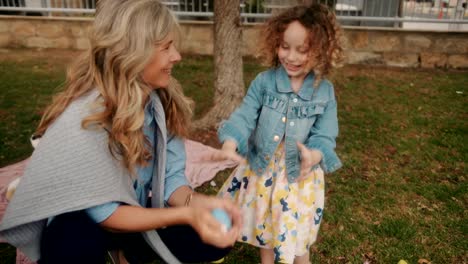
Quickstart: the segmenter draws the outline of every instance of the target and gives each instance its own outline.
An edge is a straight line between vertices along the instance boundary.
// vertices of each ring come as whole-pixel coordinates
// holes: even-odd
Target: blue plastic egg
[[[226,232],[227,231],[232,227],[232,224],[231,219],[229,215],[225,210],[219,208],[212,210],[212,214],[223,226],[223,230],[224,228]]]

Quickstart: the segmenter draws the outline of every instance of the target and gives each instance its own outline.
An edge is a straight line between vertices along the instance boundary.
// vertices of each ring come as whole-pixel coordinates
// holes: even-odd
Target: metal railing
[[[359,26],[375,26],[413,28],[464,30],[468,32],[468,14],[467,10],[468,0],[319,0],[334,9],[342,25]],[[0,0],[0,14],[10,14],[56,16],[90,16],[94,13],[97,0]],[[286,7],[302,2],[298,0],[241,0],[240,11],[243,22],[262,22],[272,14],[278,12]],[[213,5],[215,0],[162,0],[181,20],[211,20],[213,16]]]
[[[0,0],[0,14],[14,14],[27,15],[60,16],[66,15],[79,16],[85,14],[95,14],[96,0]]]

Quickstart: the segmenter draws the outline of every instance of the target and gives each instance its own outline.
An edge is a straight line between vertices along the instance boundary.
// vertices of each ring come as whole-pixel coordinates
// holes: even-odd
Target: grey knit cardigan
[[[112,157],[108,148],[108,135],[104,129],[82,129],[81,124],[82,119],[91,113],[91,105],[95,102],[99,95],[97,91],[93,91],[72,102],[67,108],[47,130],[40,143],[34,151],[20,183],[6,211],[0,226],[0,236],[9,243],[18,248],[28,256],[31,260],[36,261],[40,258],[40,244],[42,232],[49,217],[90,207],[112,201],[119,201],[126,204],[139,206],[129,173],[118,160]],[[155,152],[157,159],[157,168],[153,176],[152,188],[153,194],[152,201],[153,207],[163,207],[167,133],[166,128],[164,111],[158,96],[152,96],[157,126],[157,146]],[[153,249],[168,263],[180,263],[171,253],[154,230],[143,232],[144,238]]]

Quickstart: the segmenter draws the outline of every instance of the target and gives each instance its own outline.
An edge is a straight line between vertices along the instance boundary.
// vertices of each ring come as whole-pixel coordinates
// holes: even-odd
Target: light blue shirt
[[[190,186],[185,174],[185,166],[186,158],[185,147],[182,139],[169,134],[167,145],[167,156],[164,192],[164,199],[166,203],[174,191],[181,186]],[[153,172],[155,170],[156,158],[154,153],[146,166],[137,168],[137,178],[134,182],[134,186],[137,198],[140,204],[144,207],[147,205],[148,196],[151,189]],[[156,127],[153,104],[153,98],[157,95],[153,92],[151,95],[151,99],[145,107],[144,134],[148,139],[154,151],[155,145],[156,135],[155,131]],[[104,221],[116,210],[120,203],[116,202],[111,202],[86,209],[86,213],[97,223]]]

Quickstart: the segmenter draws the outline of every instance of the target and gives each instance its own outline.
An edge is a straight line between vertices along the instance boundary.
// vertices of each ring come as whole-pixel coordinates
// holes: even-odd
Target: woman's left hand
[[[297,181],[299,181],[303,180],[309,175],[312,168],[314,166],[320,162],[322,158],[322,156],[321,151],[308,149],[306,146],[299,142],[297,142],[297,146],[300,153],[301,161],[301,166],[300,175]]]
[[[207,208],[211,211],[217,208],[223,209],[231,216],[232,226],[230,231],[234,231],[236,238],[240,233],[242,226],[242,216],[240,208],[229,199],[220,198],[215,196],[211,196],[198,193],[195,193],[190,203],[190,206],[195,207]]]

